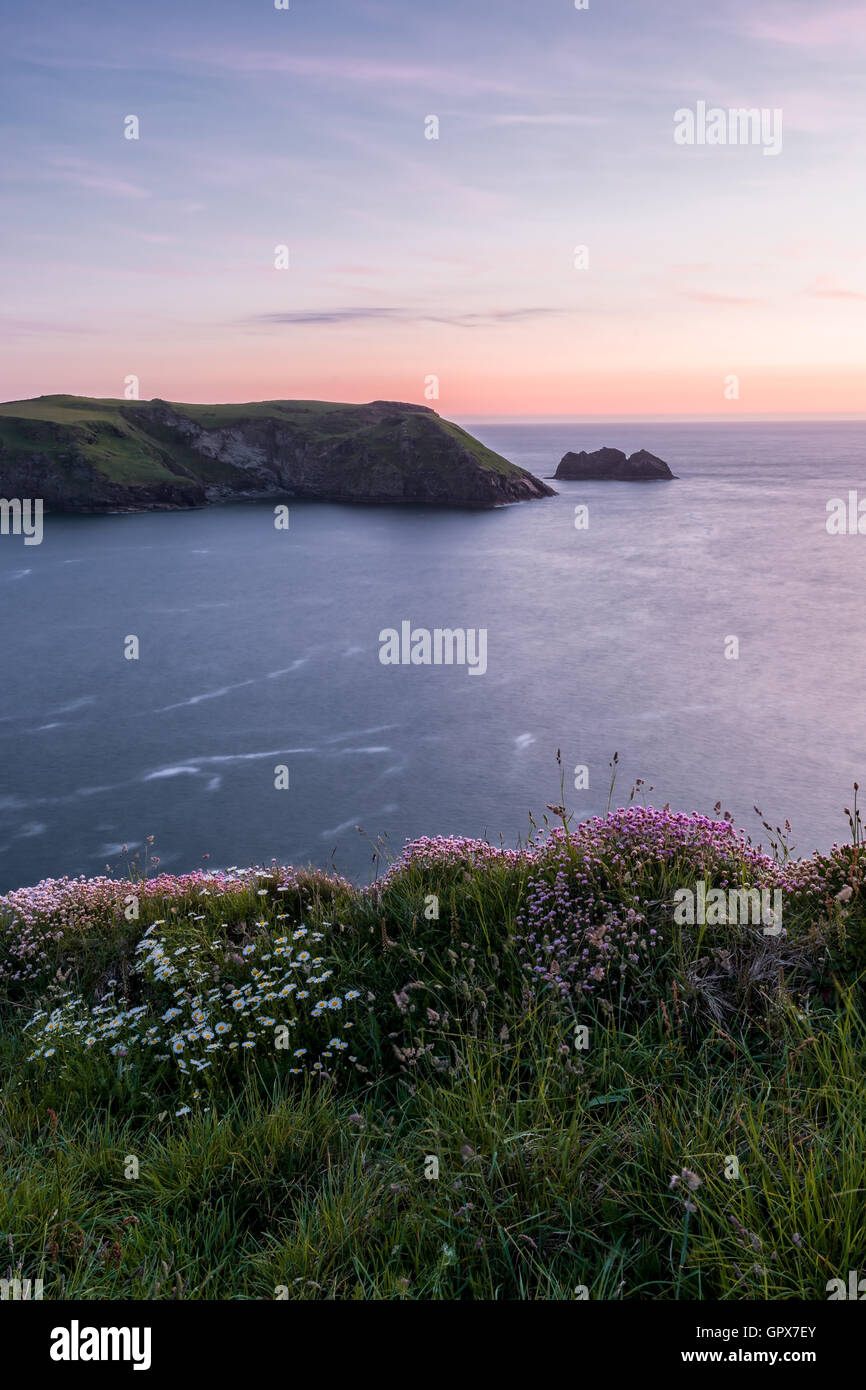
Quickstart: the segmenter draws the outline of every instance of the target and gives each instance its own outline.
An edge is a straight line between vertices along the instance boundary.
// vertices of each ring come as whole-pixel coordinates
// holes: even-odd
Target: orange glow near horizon
[[[454,379],[446,373],[440,375],[438,399],[425,395],[427,373],[405,367],[319,370],[275,367],[271,361],[257,364],[239,359],[230,367],[198,366],[194,359],[175,363],[169,361],[139,362],[141,399],[159,398],[190,403],[240,402],[277,399],[315,399],[361,403],[381,398],[427,405],[447,418],[566,417],[689,417],[735,418],[765,415],[796,418],[804,416],[866,416],[866,374],[848,368],[788,371],[755,367],[737,374],[739,398],[727,398],[730,374],[721,365],[714,371],[623,372],[579,374],[551,371],[538,378],[515,372],[461,371]],[[124,377],[116,371],[92,370],[80,361],[48,370],[43,358],[39,395],[65,394],[122,398]],[[21,390],[6,399],[29,399],[26,374],[22,374]],[[15,372],[5,374],[6,387],[14,386]]]

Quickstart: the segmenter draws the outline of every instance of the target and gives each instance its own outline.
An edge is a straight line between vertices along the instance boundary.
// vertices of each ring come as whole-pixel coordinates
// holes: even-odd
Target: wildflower
[[[190,1106],[185,1106],[175,1112],[176,1117],[182,1116],[190,1113]]]
[[[702,1180],[693,1172],[687,1168],[683,1168],[680,1174],[674,1174],[671,1178],[669,1185],[671,1190],[675,1189],[681,1182],[685,1182],[690,1191],[696,1191],[701,1184]]]

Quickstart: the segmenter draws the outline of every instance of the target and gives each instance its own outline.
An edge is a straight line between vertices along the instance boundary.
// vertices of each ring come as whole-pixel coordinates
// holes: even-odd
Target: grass
[[[863,944],[866,938],[857,803],[850,842],[807,862],[760,855],[723,822],[627,808],[580,828],[564,821],[517,852],[468,841],[418,841],[366,890],[324,873],[277,868],[172,879],[135,861],[124,878],[51,884],[1,900],[0,1227],[11,1275],[44,1280],[45,1298],[130,1299],[825,1299],[827,1282],[866,1265]],[[291,995],[266,1007],[295,1030],[289,1052],[275,1047],[270,1017],[246,1055],[215,1049],[207,1070],[191,1077],[151,1058],[127,1023],[122,1056],[71,1037],[40,1058],[33,1012],[112,997],[107,1016],[135,1004],[157,1020],[173,997],[186,1009],[196,989],[237,998],[256,969],[258,997],[285,968],[308,989],[327,966],[323,995],[358,995],[338,1016],[352,1049],[314,1072],[311,1061],[336,1026]],[[674,890],[703,877],[714,883],[783,882],[786,932],[776,940],[749,926],[676,926],[670,906]],[[604,978],[585,988],[579,971],[603,959]],[[144,971],[139,942],[165,943]],[[546,933],[547,975],[533,964]],[[297,1040],[307,1044],[306,1060],[290,1070]],[[295,961],[308,942],[313,963]]]

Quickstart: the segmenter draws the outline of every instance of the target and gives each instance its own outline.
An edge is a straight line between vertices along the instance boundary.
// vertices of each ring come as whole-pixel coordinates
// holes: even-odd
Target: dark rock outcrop
[[[566,453],[561,460],[554,477],[558,479],[579,480],[649,481],[660,480],[671,480],[675,478],[667,463],[645,450],[640,450],[628,457],[619,449],[605,447],[590,453],[585,451]]]

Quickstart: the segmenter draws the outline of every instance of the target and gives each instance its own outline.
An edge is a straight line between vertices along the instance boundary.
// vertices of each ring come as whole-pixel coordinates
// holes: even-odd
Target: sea
[[[408,838],[460,835],[516,846],[561,802],[579,820],[634,801],[712,815],[718,805],[757,842],[769,842],[761,822],[791,826],[790,849],[801,856],[845,839],[853,782],[866,783],[866,422],[479,423],[460,422],[503,456],[548,479],[566,450],[644,447],[668,461],[678,480],[664,483],[560,482],[555,497],[487,511],[353,506],[290,501],[279,526],[274,502],[235,503],[186,512],[45,517],[42,544],[0,535],[0,892],[50,877],[124,873],[136,854],[168,872],[270,863],[320,865],[363,883],[384,871]]]

